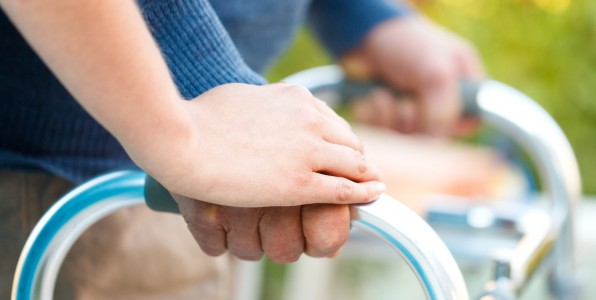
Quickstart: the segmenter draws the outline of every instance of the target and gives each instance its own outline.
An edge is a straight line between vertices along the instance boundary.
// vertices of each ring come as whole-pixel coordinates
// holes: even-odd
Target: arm
[[[340,57],[348,51],[359,45],[370,31],[379,24],[383,22],[394,18],[398,18],[412,14],[413,10],[408,6],[402,4],[398,5],[387,0],[369,0],[365,1],[355,0],[313,0],[309,13],[309,21],[321,41],[336,57]]]
[[[453,134],[460,135],[467,134],[475,129],[478,120],[461,118],[462,107],[460,97],[460,86],[462,81],[480,81],[483,76],[482,64],[473,47],[468,42],[419,15],[414,15],[406,17],[388,20],[378,25],[369,32],[361,44],[343,55],[342,62],[348,74],[355,74],[365,78],[377,78],[389,85],[405,93],[407,98],[399,101],[383,101],[383,98],[375,97],[369,103],[373,110],[382,116],[385,121],[383,125],[405,133],[423,132],[438,136]]]
[[[355,78],[369,80],[373,77],[407,93],[410,97],[409,101],[370,101],[370,108],[384,120],[383,125],[405,133],[424,132],[436,135],[444,135],[450,133],[467,133],[475,127],[476,120],[462,120],[458,122],[461,109],[458,96],[460,80],[479,80],[483,75],[482,66],[472,46],[462,39],[427,20],[422,16],[412,13],[407,7],[391,4],[383,0],[358,1],[317,0],[313,3],[311,20],[317,32],[327,46],[341,61],[348,75]]]
[[[170,76],[168,69],[137,8],[133,1],[14,1],[2,0],[0,4],[27,40],[59,79],[88,112],[119,139],[130,154],[135,155],[133,149],[147,148],[147,151],[154,151],[163,137],[170,136],[181,138],[183,134],[188,134],[185,123],[188,117],[181,105],[180,96]]]
[[[345,122],[303,88],[281,84],[260,86],[243,84],[223,84],[231,82],[263,83],[262,79],[246,68],[206,1],[160,1],[141,3],[150,26],[164,53],[165,62],[133,1],[109,0],[94,2],[76,0],[38,1],[0,0],[2,7],[36,51],[83,107],[118,139],[135,162],[175,194],[191,231],[201,246],[228,248],[238,257],[255,258],[252,248],[284,260],[303,252],[324,257],[335,251],[348,234],[347,204],[371,201],[384,191],[374,168],[364,159],[360,142]],[[340,204],[310,210],[300,215],[301,204],[328,203]],[[344,225],[325,230],[330,221]],[[212,68],[197,68],[197,61],[205,63]],[[330,239],[328,233],[338,232],[339,238]],[[282,215],[291,216],[290,220],[275,218]],[[174,81],[170,76],[166,61],[174,75]],[[191,101],[180,101],[184,98],[195,98]],[[207,251],[215,256],[221,252]]]

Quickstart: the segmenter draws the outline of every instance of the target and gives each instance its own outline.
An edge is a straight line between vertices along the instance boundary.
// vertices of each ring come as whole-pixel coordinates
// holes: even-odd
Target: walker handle
[[[398,201],[383,193],[375,202],[364,205],[356,205],[351,218],[351,225],[368,233],[377,236],[383,240],[403,257],[417,277],[426,295],[428,300],[469,300],[467,289],[462,275],[453,257],[445,245],[431,227],[419,216]],[[155,210],[179,213],[178,206],[168,191],[151,177],[147,176],[145,184],[145,198],[148,206]]]
[[[144,190],[145,200],[148,207],[155,211],[175,213],[180,213],[178,206],[176,202],[171,195],[161,184],[151,177],[152,176],[147,175],[146,177]]]

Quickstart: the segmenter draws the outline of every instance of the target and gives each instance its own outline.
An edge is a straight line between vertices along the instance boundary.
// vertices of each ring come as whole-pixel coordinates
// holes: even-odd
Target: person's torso
[[[250,67],[259,72],[263,72],[288,46],[294,36],[297,29],[304,19],[311,0],[209,0],[245,61]]]

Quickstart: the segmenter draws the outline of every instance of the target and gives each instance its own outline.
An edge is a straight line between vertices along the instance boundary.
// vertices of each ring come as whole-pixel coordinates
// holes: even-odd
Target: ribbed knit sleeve
[[[405,4],[397,4],[395,0],[313,0],[310,11],[309,20],[320,39],[334,55],[339,56],[346,51],[351,49],[359,44],[366,34],[376,25],[388,19],[409,14],[414,10]]]
[[[267,82],[247,66],[236,49],[231,39],[207,0],[138,0],[138,3],[152,33],[158,44],[168,64],[174,79],[183,97],[190,99],[195,97],[212,88],[222,84],[235,82],[253,84],[262,84]]]

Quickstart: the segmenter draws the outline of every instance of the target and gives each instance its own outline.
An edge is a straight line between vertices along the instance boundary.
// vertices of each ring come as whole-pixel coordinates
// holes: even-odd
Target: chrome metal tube
[[[542,255],[544,250],[550,247],[550,243],[555,240],[552,252],[554,263],[552,270],[551,283],[565,290],[566,295],[559,295],[558,298],[573,299],[570,295],[572,289],[577,288],[574,283],[568,282],[575,279],[575,268],[573,240],[573,211],[580,197],[581,185],[577,162],[571,147],[563,132],[549,114],[529,97],[506,85],[495,81],[486,81],[480,86],[477,98],[478,111],[482,120],[513,138],[526,151],[538,170],[544,188],[544,192],[549,204],[550,232],[544,233],[541,241],[522,243],[516,248],[511,259],[511,279],[516,290],[521,288],[530,274],[535,268],[535,256]]]
[[[519,291],[540,263],[545,262],[544,256],[550,252],[552,263],[550,282],[551,289],[557,299],[573,299],[577,297],[578,286],[575,273],[573,219],[573,212],[581,193],[581,184],[577,162],[571,147],[563,132],[550,115],[534,101],[522,93],[502,83],[488,79],[477,86],[475,98],[463,93],[465,110],[477,114],[484,123],[511,137],[522,146],[537,168],[549,206],[548,212],[549,218],[545,227],[539,228],[535,226],[522,239],[509,258],[511,283],[515,291]],[[314,93],[342,88],[344,77],[341,67],[333,66],[324,66],[297,73],[285,79],[286,82],[305,86]],[[339,104],[342,99],[330,98],[329,105]]]
[[[398,201],[387,195],[383,195],[371,204],[356,206],[356,211],[353,215],[352,225],[366,232],[376,235],[393,248],[402,256],[416,275],[427,296],[427,299],[468,299],[467,289],[460,270],[448,249],[431,227],[420,217]]]
[[[93,224],[108,214],[123,207],[144,203],[143,192],[145,184],[145,174],[137,171],[123,171],[102,176],[88,182],[69,193],[47,212],[37,225],[28,240],[20,258],[13,285],[12,300],[52,299],[55,283],[62,261],[80,234]],[[426,222],[399,202],[384,195],[374,203],[355,207],[353,225],[367,232],[377,235],[402,255],[417,275],[429,300],[468,300],[467,290],[462,276],[453,258],[446,247]]]

